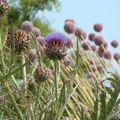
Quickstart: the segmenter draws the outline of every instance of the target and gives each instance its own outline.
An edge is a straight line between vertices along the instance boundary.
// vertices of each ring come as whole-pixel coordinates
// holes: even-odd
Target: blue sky
[[[120,0],[60,0],[61,2],[61,10],[62,11],[58,12],[54,9],[51,11],[46,11],[41,13],[40,12],[41,16],[46,16],[46,17],[50,22],[51,20],[51,26],[60,31],[63,31],[64,20],[69,17],[75,19],[76,22],[78,26],[84,29],[87,33],[92,32],[93,32],[93,30],[92,28],[94,23],[100,22],[101,23],[104,25],[104,30],[102,33],[105,37],[107,41],[110,41],[114,39],[120,40]]]

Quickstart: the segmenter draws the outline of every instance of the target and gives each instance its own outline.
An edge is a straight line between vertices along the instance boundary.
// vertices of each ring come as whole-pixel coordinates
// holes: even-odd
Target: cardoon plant
[[[59,60],[63,59],[66,55],[67,54],[67,50],[66,43],[68,42],[68,38],[63,34],[58,32],[54,32],[49,34],[45,37],[45,48],[46,46],[45,50],[46,54],[51,61],[52,59],[54,63],[55,75],[55,79],[54,83],[55,89],[56,105],[56,111],[55,109],[56,113],[56,119],[58,116],[58,95],[59,97],[58,92],[58,86],[59,80],[58,82],[59,78],[60,72]]]
[[[73,120],[112,120],[119,119],[119,108],[120,100],[119,96],[120,90],[120,77],[119,73],[120,55],[119,51],[113,54],[108,45],[108,41],[105,41],[104,37],[103,37],[92,32],[87,36],[86,32],[80,28],[75,26],[76,22],[70,18],[65,20],[65,30],[68,34],[66,35],[59,32],[54,32],[42,37],[42,29],[36,28],[31,22],[27,20],[23,22],[20,29],[11,29],[7,35],[3,34],[2,39],[0,34],[0,118],[3,120],[9,120],[7,119],[16,120],[18,119],[23,120],[66,120],[64,119]],[[99,24],[94,25],[94,30],[97,32],[101,32],[104,27]],[[118,41],[112,41],[111,44],[117,50],[118,45]]]

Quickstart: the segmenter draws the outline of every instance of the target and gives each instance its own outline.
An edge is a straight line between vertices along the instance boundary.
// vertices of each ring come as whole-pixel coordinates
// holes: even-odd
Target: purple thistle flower
[[[119,62],[120,60],[120,53],[115,53],[113,56],[116,61]]]
[[[41,82],[45,82],[47,79],[48,81],[48,79],[50,76],[50,70],[47,68],[41,67],[39,64],[35,70],[34,74],[35,82],[40,83]]]
[[[69,34],[70,34],[74,33],[75,29],[75,27],[74,23],[70,22],[66,22],[64,26],[64,30]]]
[[[35,37],[39,37],[41,34],[41,32],[39,28],[35,27],[33,27],[32,30],[33,34],[34,32]]]
[[[85,40],[87,36],[85,31],[82,31],[84,30],[78,27],[76,27],[75,34],[76,36],[82,40]]]
[[[109,59],[111,59],[112,55],[110,51],[108,51],[108,50],[103,53],[104,58]]]
[[[88,43],[87,42],[83,42],[82,44],[82,48],[85,50],[88,50],[89,48]]]
[[[117,48],[119,44],[120,43],[116,40],[114,40],[111,42],[111,46],[115,48]]]
[[[94,37],[96,36],[95,33],[90,33],[88,36],[88,37],[90,41],[94,41]]]
[[[64,57],[66,54],[66,50],[67,50],[65,45],[67,44],[68,40],[68,38],[64,35],[62,33],[56,32],[52,32],[54,33],[48,34],[45,38],[45,44],[46,48],[45,51],[47,55],[50,59],[54,59],[52,60],[59,59],[57,60],[64,58]]]
[[[26,31],[27,32],[32,32],[33,25],[32,22],[28,21],[24,21],[21,26],[21,29]]]
[[[104,42],[104,38],[100,35],[96,36],[95,35],[94,40],[95,44],[99,46],[103,44]]]
[[[35,39],[41,44],[39,45],[44,46],[45,44],[44,38],[45,40],[45,38],[41,36],[39,36]]]
[[[92,51],[96,51],[97,49],[98,48],[94,45],[89,46],[91,47]]]
[[[55,40],[59,40],[64,42],[65,45],[68,41],[68,38],[63,34],[58,32],[54,32],[49,34],[45,37],[45,42],[48,43],[50,41]]]
[[[65,58],[64,61],[64,65],[67,67],[71,65],[72,64],[72,60],[69,58]]]
[[[37,58],[37,53],[36,49],[31,49],[28,53],[28,58],[30,62],[30,63],[34,63],[36,58]]]
[[[31,46],[31,39],[30,34],[25,32],[24,30],[20,30],[16,28],[17,29],[11,29],[8,31],[7,40],[7,45],[10,49],[12,46],[12,38],[14,40],[15,50],[16,53],[19,54],[23,51],[25,51],[25,50],[30,48]]]
[[[99,64],[97,66],[97,70],[100,72],[104,71],[103,70],[103,65]]]
[[[96,32],[101,32],[103,29],[103,25],[100,23],[96,23],[96,25],[95,23],[93,27]]]

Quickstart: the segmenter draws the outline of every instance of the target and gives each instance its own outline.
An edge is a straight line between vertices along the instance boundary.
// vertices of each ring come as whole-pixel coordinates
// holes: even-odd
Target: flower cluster
[[[68,38],[64,35],[62,33],[54,32],[50,34],[48,34],[45,38],[45,47],[46,45],[45,51],[48,57],[53,60],[59,60],[65,57],[66,53],[67,50],[66,45],[68,41]]]
[[[48,69],[43,67],[42,68],[39,64],[35,70],[34,75],[35,82],[39,83],[42,82],[46,81],[49,77],[50,79],[51,71]]]
[[[7,37],[7,45],[9,48],[13,48],[14,49],[17,54],[18,52],[18,54],[27,49],[30,48],[31,44],[31,40],[30,35],[23,30],[17,29],[12,29],[10,30],[9,31]]]
[[[8,5],[7,0],[0,0],[0,17],[4,15],[4,13],[6,13],[8,9]]]

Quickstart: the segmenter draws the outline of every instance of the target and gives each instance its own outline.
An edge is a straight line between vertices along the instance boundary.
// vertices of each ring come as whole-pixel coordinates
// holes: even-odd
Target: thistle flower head
[[[32,31],[35,36],[35,37],[39,37],[41,34],[41,33],[40,29],[36,27],[32,27]]]
[[[103,44],[104,42],[104,38],[100,35],[96,36],[95,35],[94,40],[95,44],[99,46]]]
[[[82,48],[85,50],[88,50],[89,48],[89,46],[87,42],[83,42],[82,44]]]
[[[48,34],[45,38],[45,47],[46,45],[45,51],[47,55],[50,59],[54,60],[58,59],[59,60],[63,58],[64,58],[64,57],[66,54],[66,46],[65,45],[67,44],[68,40],[68,38],[64,35],[62,33],[56,32],[52,32],[54,33]]]
[[[95,23],[93,27],[96,32],[101,32],[103,29],[103,25],[100,23],[96,23],[96,25]]]
[[[45,42],[48,43],[50,41],[54,41],[52,40],[56,41],[54,40],[62,41],[64,45],[65,44],[68,42],[68,38],[63,34],[58,32],[54,32],[49,34],[45,37]]]
[[[97,66],[97,70],[100,72],[104,71],[103,70],[103,65],[99,64]]]
[[[115,53],[113,56],[116,61],[119,62],[120,62],[120,53]]]
[[[75,34],[76,36],[82,40],[85,40],[87,36],[85,31],[82,31],[84,30],[78,27],[76,27]]]
[[[103,54],[104,58],[109,59],[111,59],[112,55],[110,51],[108,50],[106,50]]]
[[[10,49],[11,47],[15,48],[15,52],[19,54],[20,53],[28,48],[30,48],[31,44],[31,39],[29,34],[22,30],[15,29],[14,31],[13,29],[9,31],[7,37],[7,45]]]
[[[91,66],[92,73],[93,72],[95,72],[97,70],[97,66],[95,64]]]
[[[72,60],[69,58],[65,58],[64,61],[64,65],[68,67],[69,66],[72,64]]]
[[[94,73],[92,72],[88,72],[88,75],[87,75],[89,79],[93,78],[94,77]]]
[[[51,73],[50,73],[49,69],[43,67],[42,68],[39,64],[35,70],[34,75],[35,82],[36,81],[38,83],[46,81],[50,76]]]
[[[7,0],[0,0],[0,17],[4,15],[5,12],[6,14],[8,7],[8,5]]]
[[[116,40],[114,40],[111,42],[111,46],[115,48],[117,48],[119,44],[120,43]]]
[[[38,36],[36,39],[42,47],[43,46],[45,45],[45,41],[44,40],[45,38],[41,36]]]
[[[32,32],[33,25],[32,22],[28,21],[24,21],[21,26],[21,29],[26,31],[27,32]]]
[[[107,42],[104,40],[102,46],[106,49],[108,46]]]
[[[94,41],[94,37],[96,36],[95,33],[90,33],[88,36],[88,37],[90,41]]]
[[[31,49],[28,53],[28,58],[30,62],[30,63],[34,63],[37,56],[37,52],[36,49]]]
[[[70,34],[74,33],[75,29],[75,27],[74,23],[70,22],[65,22],[64,27],[65,32],[69,34]]]
[[[96,51],[97,49],[98,48],[94,45],[89,46],[91,47],[92,51]]]

